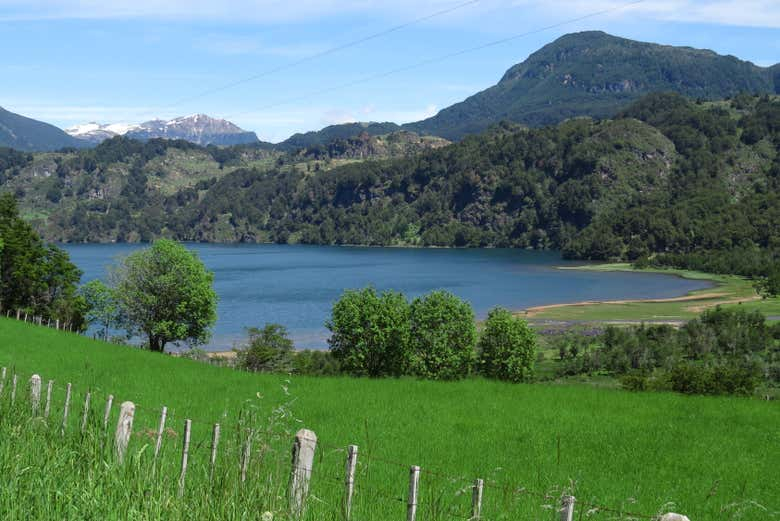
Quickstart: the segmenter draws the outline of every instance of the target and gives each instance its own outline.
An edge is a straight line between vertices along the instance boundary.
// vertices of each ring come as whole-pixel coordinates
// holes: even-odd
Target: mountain
[[[177,118],[168,121],[158,120],[149,121],[141,124],[139,129],[129,131],[126,136],[133,139],[146,140],[155,138],[180,139],[201,145],[233,145],[259,143],[257,136],[254,132],[245,131],[229,121],[212,118],[202,113],[190,116]]]
[[[76,140],[60,129],[52,125],[22,116],[8,111],[0,107],[0,146],[8,147],[24,151],[49,151],[69,147],[84,147],[83,142]]]
[[[398,131],[401,127],[395,123],[387,122],[370,122],[366,123],[356,122],[328,126],[318,131],[313,131],[295,134],[286,140],[276,145],[279,150],[288,151],[294,151],[300,149],[318,146],[325,146],[338,139],[346,139],[353,138],[362,134],[367,134],[370,136],[376,136],[388,134]]]
[[[507,71],[498,84],[440,112],[431,118],[403,126],[409,130],[456,140],[473,133],[478,133],[503,120],[534,126],[554,124],[571,117],[584,116],[599,118],[611,117],[633,101],[650,92],[671,91],[696,99],[721,99],[741,93],[780,93],[780,64],[770,68],[763,68],[731,56],[718,55],[713,51],[640,42],[613,36],[602,32],[591,31],[566,35],[547,45]]]
[[[226,120],[212,118],[202,113],[190,116],[177,118],[167,121],[158,119],[145,122],[138,125],[119,124],[103,125],[94,122],[69,128],[67,132],[73,137],[94,145],[116,136],[123,135],[129,138],[145,141],[156,138],[161,138],[174,140],[180,139],[201,145],[214,145],[227,146],[243,144],[256,144],[260,143],[255,133],[246,131]]]

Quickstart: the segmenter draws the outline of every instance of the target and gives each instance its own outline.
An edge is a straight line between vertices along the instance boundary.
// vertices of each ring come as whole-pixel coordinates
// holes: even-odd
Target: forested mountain
[[[156,139],[140,141],[118,136],[104,142],[93,149],[31,154],[0,148],[0,192],[10,192],[16,196],[24,214],[47,239],[59,241],[130,241],[147,240],[159,233],[159,218],[145,224],[146,211],[156,207],[166,198],[173,198],[173,205],[186,205],[199,197],[220,178],[238,169],[250,169],[259,175],[267,171],[315,173],[327,171],[346,164],[372,159],[406,157],[449,144],[441,138],[423,137],[404,131],[380,136],[361,135],[354,138],[334,140],[326,146],[314,146],[287,153],[271,150],[261,144],[220,147],[214,146],[202,147],[183,140]],[[78,230],[81,218],[90,221],[84,229]]]
[[[82,142],[73,138],[57,127],[10,112],[0,107],[0,146],[12,148],[23,151],[42,151],[55,150],[67,147],[80,147],[85,146]]]
[[[592,31],[566,35],[540,49],[523,62],[509,69],[498,84],[440,112],[431,118],[403,126],[415,132],[440,136],[452,140],[461,139],[464,135],[481,132],[499,121],[507,120],[531,126],[554,124],[571,117],[586,116],[597,118],[612,117],[621,109],[647,93],[668,91],[677,92],[693,99],[716,100],[742,93],[780,93],[780,67],[763,68],[731,56],[722,56],[711,51],[640,42]]]
[[[674,264],[717,258],[707,252],[718,251],[722,270],[756,273],[778,252],[780,237],[780,99],[743,95],[721,102],[695,102],[674,94],[654,94],[642,98],[611,120],[576,119],[536,130],[505,123],[454,145],[433,144],[420,153],[421,138],[396,160],[361,154],[397,139],[367,137],[286,154],[249,147],[217,148],[160,140],[142,143],[117,137],[95,149],[60,156],[10,157],[5,187],[17,193],[28,216],[48,239],[70,241],[137,241],[165,235],[183,240],[339,244],[557,248],[570,257],[588,259],[639,259],[649,256]]]

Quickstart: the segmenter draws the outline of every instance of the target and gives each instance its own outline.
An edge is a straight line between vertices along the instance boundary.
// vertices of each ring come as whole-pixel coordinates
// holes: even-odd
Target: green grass
[[[274,510],[282,520],[292,432],[303,426],[319,435],[308,519],[339,519],[344,454],[341,449],[352,443],[361,446],[354,520],[404,519],[409,464],[440,474],[422,474],[420,520],[468,519],[470,484],[477,476],[486,479],[484,518],[492,520],[557,520],[553,508],[562,490],[570,488],[580,501],[649,514],[672,510],[684,513],[694,520],[780,519],[780,450],[780,408],[777,403],[739,398],[690,397],[663,393],[635,393],[577,385],[515,385],[479,380],[445,383],[402,379],[378,380],[255,375],[110,344],[0,318],[0,365],[15,369],[24,383],[34,371],[57,382],[52,428],[43,428],[18,411],[8,411],[8,387],[0,403],[0,476],[0,509],[7,519],[259,519],[259,511]],[[131,461],[124,470],[114,467],[107,458],[99,423],[107,393],[138,403],[135,433],[155,428],[162,403],[171,409],[173,436],[165,439],[163,457],[153,474],[150,438],[136,434],[130,444]],[[241,411],[255,416],[255,449],[265,451],[262,462],[256,454],[247,486],[237,482],[240,439],[235,428]],[[182,423],[187,416],[195,420],[188,490],[183,501],[175,497]],[[219,486],[212,487],[207,480],[208,436],[214,420],[225,425],[225,453],[219,456]],[[68,380],[74,384],[74,401],[68,433],[63,441],[56,432],[64,394],[62,387]],[[93,424],[85,437],[77,433],[83,395],[88,388],[93,389]],[[626,514],[596,512],[581,519],[632,519]],[[526,491],[549,493],[547,499]]]
[[[665,269],[635,269],[629,264],[612,264],[590,265],[571,269],[578,269],[594,271],[633,271],[668,274],[690,279],[713,281],[714,287],[689,292],[692,300],[659,302],[637,301],[628,301],[624,303],[612,303],[572,304],[531,312],[528,317],[544,320],[579,321],[679,321],[694,318],[705,308],[720,305],[724,307],[740,306],[747,309],[756,309],[769,316],[780,316],[780,298],[751,300],[757,298],[756,293],[751,281],[742,277],[729,275],[717,275],[687,270]]]

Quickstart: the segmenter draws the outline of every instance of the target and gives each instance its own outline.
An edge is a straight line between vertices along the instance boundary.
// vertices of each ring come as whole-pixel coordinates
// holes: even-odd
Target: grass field
[[[660,393],[634,393],[576,385],[515,385],[479,380],[445,383],[420,381],[292,377],[256,375],[103,343],[6,319],[0,319],[0,365],[15,369],[23,384],[34,371],[56,382],[52,429],[39,428],[17,409],[8,411],[8,386],[2,398],[0,425],[0,510],[6,519],[260,519],[260,512],[273,511],[282,519],[292,433],[302,426],[313,430],[320,436],[307,519],[339,519],[344,463],[343,448],[352,443],[361,446],[353,520],[404,519],[409,464],[423,466],[419,520],[468,519],[471,481],[478,476],[486,480],[484,520],[558,520],[554,506],[564,489],[571,490],[580,502],[612,507],[619,512],[579,509],[574,519],[636,519],[625,512],[651,515],[670,510],[685,513],[693,520],[780,520],[780,407],[777,403],[738,398],[692,397]],[[106,463],[100,435],[102,410],[107,393],[138,404],[130,462],[123,471]],[[260,433],[253,447],[256,451],[246,486],[238,484],[239,429],[232,427],[248,415]],[[182,500],[176,497],[182,422],[187,416],[195,421],[186,495]],[[161,461],[153,468],[147,431],[156,428],[161,404],[169,406],[173,431],[165,439]],[[224,449],[218,461],[218,487],[209,485],[206,471],[211,423],[217,421],[225,425]],[[74,402],[65,439],[57,434],[66,381],[74,384]],[[83,397],[88,387],[93,391],[93,424],[85,437],[78,433]]]
[[[780,316],[780,298],[762,299],[757,295],[751,281],[741,277],[728,275],[716,275],[692,271],[668,269],[646,269],[639,271],[669,274],[691,279],[713,281],[714,287],[691,292],[682,299],[662,299],[651,301],[628,301],[576,303],[532,308],[521,314],[536,320],[583,321],[681,321],[693,318],[707,308],[717,306],[739,306],[749,309],[756,309],[768,316]],[[637,271],[629,264],[603,264],[584,266],[575,269],[599,271]]]

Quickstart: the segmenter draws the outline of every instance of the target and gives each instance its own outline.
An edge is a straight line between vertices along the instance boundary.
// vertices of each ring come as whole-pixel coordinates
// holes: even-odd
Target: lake
[[[436,289],[448,290],[471,303],[478,317],[483,318],[491,307],[498,305],[514,310],[546,304],[592,300],[675,297],[695,289],[707,287],[708,283],[659,274],[557,270],[556,266],[574,266],[582,263],[562,261],[558,253],[503,249],[419,249],[340,247],[289,245],[235,245],[187,244],[215,274],[215,289],[219,296],[218,320],[208,349],[228,350],[245,337],[244,328],[272,323],[284,324],[298,348],[325,348],[328,331],[324,326],[333,303],[345,289],[373,286],[380,290],[392,289],[414,297]],[[63,245],[73,261],[84,273],[82,283],[97,278],[105,279],[108,267],[118,258],[144,246],[123,244],[104,244],[72,245]]]

